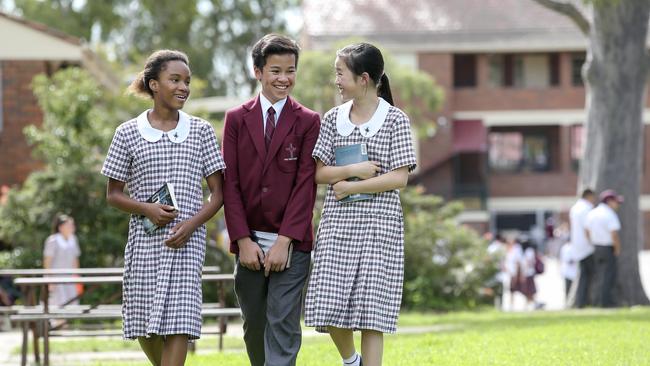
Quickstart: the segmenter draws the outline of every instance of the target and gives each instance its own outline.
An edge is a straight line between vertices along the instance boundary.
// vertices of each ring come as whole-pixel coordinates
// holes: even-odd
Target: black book
[[[164,183],[162,187],[160,188],[148,198],[146,202],[151,203],[158,203],[166,205],[173,206],[176,211],[180,210],[179,209],[174,193],[173,185],[170,183]],[[155,224],[147,217],[143,217],[143,225],[146,233],[150,235],[154,233],[160,227]]]
[[[336,166],[343,166],[368,161],[367,148],[366,143],[359,143],[361,144],[356,144],[339,147],[335,149],[335,156]],[[372,199],[375,194],[363,193],[356,194],[353,194],[346,197],[339,201],[340,203],[344,204],[359,201]],[[352,177],[347,179],[349,181],[356,181],[361,180],[357,177]]]

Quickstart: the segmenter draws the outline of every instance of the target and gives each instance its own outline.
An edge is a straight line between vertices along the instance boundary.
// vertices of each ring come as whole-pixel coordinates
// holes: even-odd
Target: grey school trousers
[[[295,251],[292,252],[291,267],[282,272],[271,272],[268,278],[264,276],[264,270],[252,271],[240,265],[238,257],[235,269],[235,292],[242,312],[244,333],[244,339],[251,366],[295,366],[297,355],[301,345],[301,329],[300,322],[303,288],[309,272],[311,257],[310,253]]]
[[[614,253],[612,246],[605,246],[595,245],[594,257],[595,267],[596,301],[598,306],[605,307],[616,307],[615,291],[617,271],[617,259]]]

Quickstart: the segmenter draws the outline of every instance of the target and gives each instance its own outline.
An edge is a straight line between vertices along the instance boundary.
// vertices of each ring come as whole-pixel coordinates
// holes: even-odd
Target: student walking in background
[[[222,205],[222,171],[225,166],[220,154],[214,129],[209,123],[180,111],[190,94],[191,73],[187,56],[180,51],[160,50],[149,56],[143,69],[130,86],[131,92],[153,99],[153,107],[117,127],[101,173],[108,177],[107,200],[110,205],[130,214],[129,231],[124,257],[123,303],[122,307],[124,339],[138,339],[142,349],[153,365],[184,365],[189,341],[200,338],[202,320],[201,313],[202,300],[201,277],[205,254],[206,230],[204,223],[214,215]],[[163,186],[172,188],[178,206],[146,201]],[[203,178],[207,183],[211,198],[205,203],[202,185]],[[146,219],[159,228],[150,234],[145,231]],[[125,186],[130,194],[124,193]]]
[[[316,192],[314,179],[315,163],[311,155],[318,136],[320,121],[318,114],[306,108],[290,97],[296,78],[299,54],[299,48],[295,41],[284,36],[269,33],[253,46],[252,54],[255,76],[261,85],[261,93],[253,99],[226,112],[223,142],[224,157],[228,168],[225,173],[225,215],[231,251],[237,255],[235,271],[235,291],[243,316],[244,339],[251,366],[294,366],[301,343],[301,329],[300,320],[303,288],[309,272],[313,239],[312,218]]]
[[[409,119],[403,112],[394,106],[382,55],[374,45],[360,43],[348,46],[338,51],[335,63],[337,87],[345,103],[332,109],[324,116],[318,141],[313,153],[317,163],[316,183],[329,184],[318,232],[314,264],[307,293],[305,323],[322,331],[328,331],[342,358],[342,365],[355,365],[377,366],[382,364],[383,344],[383,333],[395,333],[402,295],[404,246],[403,218],[398,190],[406,186],[409,173],[415,169],[416,164]],[[357,144],[361,147],[361,153],[366,152],[369,161],[337,167],[336,149]],[[356,194],[372,194],[372,198],[343,204],[342,199]],[[361,331],[361,358],[354,345],[353,334],[355,330]],[[359,181],[347,181],[351,177],[361,178]]]
[[[77,238],[75,234],[76,229],[74,220],[71,216],[60,214],[54,218],[52,229],[52,234],[45,240],[43,256],[43,265],[44,269],[74,269],[79,268],[79,257],[81,253]],[[49,297],[48,302],[50,306],[60,306],[70,304],[78,304],[79,300],[72,300],[78,297],[77,285],[73,284],[53,284],[49,286]]]
[[[578,261],[579,270],[577,287],[575,295],[574,307],[581,308],[592,304],[592,292],[594,273],[594,258],[593,256],[594,248],[587,238],[585,232],[585,224],[587,215],[593,208],[596,201],[596,194],[590,189],[586,189],[582,192],[581,197],[571,208],[569,213],[570,219],[570,238],[575,260]]]
[[[617,270],[616,261],[621,249],[619,234],[621,226],[618,216],[616,212],[623,201],[623,197],[619,195],[613,190],[605,190],[600,195],[600,202],[598,206],[589,212],[586,218],[585,226],[587,238],[594,247],[595,279],[594,277],[596,305],[603,307],[612,307],[616,306],[616,301],[614,295],[614,289],[616,282],[616,276]]]
[[[509,299],[509,311],[514,311],[515,292],[522,292],[525,277],[524,277],[522,269],[522,263],[524,255],[521,244],[514,238],[511,237],[506,240],[506,252],[504,262],[504,268],[508,279]]]
[[[561,247],[559,256],[560,264],[560,271],[565,283],[564,282],[565,290],[565,304],[568,303],[569,295],[573,282],[577,278],[578,272],[578,267],[573,248],[573,244],[571,242],[567,242]]]

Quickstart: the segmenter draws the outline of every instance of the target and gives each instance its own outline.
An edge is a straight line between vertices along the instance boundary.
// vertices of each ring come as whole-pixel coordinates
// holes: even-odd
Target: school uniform
[[[50,269],[69,269],[75,267],[81,252],[78,244],[77,237],[73,235],[67,239],[60,233],[56,233],[49,236],[45,242],[43,256],[51,258]],[[49,305],[54,306],[61,306],[65,304],[79,304],[78,300],[71,302],[70,301],[78,296],[77,287],[75,284],[60,284],[51,286],[55,287],[49,293]]]
[[[336,200],[331,184],[327,191],[318,233],[313,267],[306,299],[305,324],[323,332],[327,326],[359,330],[366,329],[389,333],[394,333],[401,303],[404,259],[404,234],[402,210],[398,190],[377,193],[372,199],[343,204]],[[323,119],[319,139],[312,155],[328,166],[335,165],[335,148],[365,142],[367,149],[368,160],[379,162],[381,175],[406,166],[411,173],[416,167],[416,159],[408,116],[381,98],[378,107],[371,119],[366,124],[354,125],[349,119],[352,101],[330,110]]]
[[[124,256],[123,303],[122,307],[124,338],[131,339],[155,334],[160,335],[187,334],[189,339],[196,339],[200,337],[202,319],[201,314],[202,297],[201,278],[205,254],[206,232],[205,224],[197,228],[183,247],[176,249],[165,246],[164,242],[175,225],[196,215],[203,206],[202,179],[225,168],[213,127],[208,122],[179,111],[179,118],[176,129],[166,132],[155,129],[149,124],[146,111],[136,118],[121,124],[116,130],[101,172],[105,176],[126,183],[130,196],[137,201],[144,202],[165,183],[172,183],[179,208],[178,216],[171,222],[151,235],[145,233],[142,217],[131,215],[127,242]]]
[[[621,230],[621,224],[617,214],[610,206],[605,203],[601,203],[589,212],[586,218],[585,228],[589,231],[591,242],[594,246],[594,250],[595,276],[594,281],[596,285],[596,299],[597,305],[604,307],[612,307],[616,305],[616,301],[614,295],[614,289],[616,282],[617,268],[616,257],[614,254],[612,232]]]
[[[264,270],[252,271],[240,265],[238,259],[235,270],[235,290],[244,318],[244,337],[251,365],[283,366],[294,365],[301,341],[300,319],[302,290],[308,274],[313,240],[312,215],[316,191],[315,176],[315,163],[311,155],[319,133],[320,119],[317,113],[306,108],[289,97],[273,105],[261,95],[226,113],[223,141],[223,154],[227,166],[224,183],[224,205],[226,224],[231,242],[231,252],[238,254],[237,240],[247,237],[256,238],[283,235],[293,239],[293,250],[290,268],[280,272],[272,272],[268,278],[264,276]],[[276,124],[268,148],[265,140],[265,131],[269,107],[274,107]]]

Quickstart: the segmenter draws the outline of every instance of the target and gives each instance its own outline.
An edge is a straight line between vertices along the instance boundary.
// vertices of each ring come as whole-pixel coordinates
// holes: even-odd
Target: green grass
[[[493,311],[470,313],[428,314],[411,313],[403,315],[400,320],[401,334],[385,336],[384,366],[474,365],[646,365],[650,360],[650,307],[633,309],[521,313],[501,313]],[[339,365],[340,360],[333,345],[325,335],[305,337],[297,364],[312,366]],[[248,365],[241,338],[226,338],[226,351],[222,353],[200,353],[188,356],[187,365],[205,366],[209,365],[232,366]],[[95,340],[52,342],[53,353],[64,352],[89,351]],[[116,345],[127,344],[128,349],[137,349],[137,342],[110,341],[101,341],[100,350],[119,349]],[[96,366],[146,366],[146,362],[102,362],[92,364]],[[199,341],[196,347],[200,350],[215,349],[216,338],[210,337]]]

